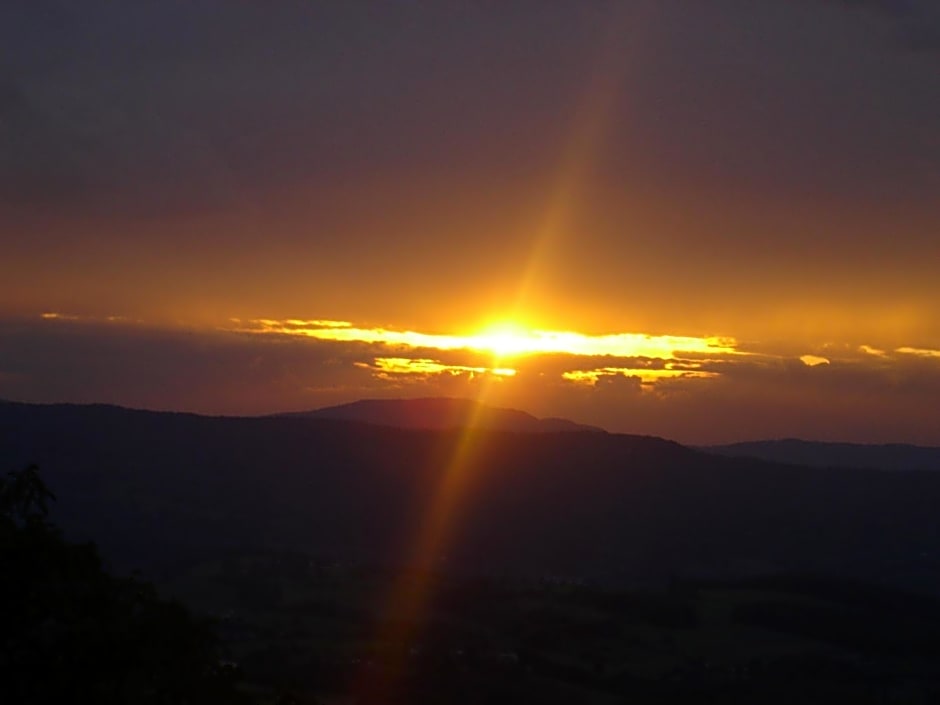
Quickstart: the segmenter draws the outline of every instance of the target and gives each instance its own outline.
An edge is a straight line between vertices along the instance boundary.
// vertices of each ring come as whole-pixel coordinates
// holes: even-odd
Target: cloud
[[[861,344],[858,349],[865,354],[877,357],[886,357],[887,355],[886,351],[866,344]]]
[[[496,375],[491,355],[479,351],[408,349],[389,355],[388,346],[373,342],[323,340],[301,336],[248,334],[222,330],[153,328],[139,322],[61,316],[0,321],[0,398],[39,402],[105,402],[137,407],[220,414],[255,414],[323,407],[366,397],[441,396],[484,398],[488,403],[520,408],[542,416],[562,416],[614,430],[664,436],[687,442],[721,442],[750,438],[796,436],[833,440],[900,441],[940,444],[934,420],[936,401],[940,396],[940,350],[905,345],[876,356],[857,345],[821,346],[810,354],[830,361],[810,367],[795,354],[762,353],[668,360],[644,357],[587,356],[556,353],[519,357],[513,364],[516,375]],[[569,379],[580,370],[590,383]]]
[[[527,122],[530,130],[559,119],[536,110],[556,101],[578,76],[566,63],[547,80],[531,81],[527,91],[512,91],[523,74],[540,69],[538,58],[526,55],[524,47],[540,41],[566,58],[579,54],[580,17],[594,12],[575,11],[558,20],[551,11],[533,14],[514,7],[488,13],[448,3],[411,9],[385,3],[236,3],[220,1],[118,3],[90,0],[77,7],[74,3],[48,0],[34,3],[4,3],[0,8],[0,64],[8,73],[0,83],[0,171],[0,201],[37,207],[53,204],[84,212],[140,216],[217,210],[262,201],[284,189],[325,187],[374,169],[395,174],[433,164],[450,170],[454,158],[480,155],[479,127],[498,142],[511,142]],[[467,111],[455,85],[474,103],[495,93],[504,110]],[[512,115],[506,103],[525,103],[533,90],[550,96],[532,101],[525,115]],[[479,51],[481,38],[487,41],[487,51]],[[537,27],[541,40],[528,35]]]
[[[566,133],[575,96],[583,94],[584,61],[597,43],[597,8],[529,11],[500,4],[484,11],[449,3],[412,12],[384,3],[308,3],[154,2],[111,3],[89,0],[80,7],[68,2],[4,3],[0,11],[0,43],[7,74],[0,78],[0,201],[134,216],[212,210],[265,201],[283,190],[303,189],[306,194],[346,179],[358,182],[365,172],[447,174],[454,163],[478,164],[485,154],[486,174],[509,170],[515,176],[521,161],[530,175],[546,166],[531,155],[555,152],[558,133]],[[636,101],[630,104],[630,120],[661,122],[666,135],[653,141],[648,155],[622,138],[610,145],[612,154],[624,151],[654,167],[669,154],[677,135],[701,122],[663,72],[669,66],[648,55],[650,82],[663,85],[676,102]],[[842,6],[868,8],[888,18],[910,49],[933,51],[938,45],[936,2],[844,2]],[[792,132],[801,124],[793,116],[774,111],[771,133]],[[765,66],[771,47],[752,47],[741,62],[753,67]],[[703,12],[720,27],[735,10],[709,2]],[[710,91],[738,81],[720,65],[721,73],[707,76]],[[663,3],[663,23],[689,14],[682,3]],[[676,150],[689,165],[699,144]],[[740,106],[717,105],[728,121]],[[663,119],[664,107],[684,119]],[[785,92],[786,103],[803,104]]]
[[[732,355],[736,353],[736,341],[730,337],[697,337],[678,335],[653,335],[641,333],[584,334],[579,332],[534,330],[503,326],[467,334],[444,334],[382,328],[358,327],[346,322],[257,319],[245,322],[235,319],[237,323],[233,330],[243,333],[293,336],[336,341],[374,343],[400,348],[446,350],[466,350],[487,353],[499,359],[516,359],[524,356],[559,353],[577,356],[639,357],[673,361],[677,356],[700,355]]]
[[[933,0],[827,0],[853,10],[865,10],[883,17],[894,25],[896,40],[901,47],[913,52],[940,52],[940,6]]]
[[[583,370],[573,370],[562,373],[562,378],[575,383],[592,385],[596,385],[601,378],[618,377],[628,377],[638,379],[643,384],[651,387],[665,380],[672,379],[705,379],[717,376],[718,373],[698,370],[693,370],[682,368],[674,369],[670,368],[624,367],[607,366],[598,368]]]
[[[354,363],[357,367],[372,370],[378,378],[387,379],[395,375],[405,375],[420,378],[424,380],[436,375],[448,375],[453,376],[469,374],[471,377],[475,375],[494,375],[504,377],[512,377],[516,375],[516,370],[512,368],[459,365],[446,364],[436,360],[425,358],[387,357],[377,357],[372,364],[361,362]]]
[[[53,203],[70,209],[137,216],[214,209],[296,179],[313,167],[300,155],[314,148],[315,137],[300,128],[304,119],[312,119],[316,99],[302,89],[311,51],[304,57],[299,39],[312,19],[302,9],[273,11],[268,19],[246,6],[209,3],[108,3],[91,0],[78,11],[70,2],[42,2],[36,11],[21,4],[5,4],[0,11],[0,39],[7,76],[0,75],[0,203],[41,206]],[[265,29],[277,29],[278,51],[264,44]]]
[[[906,346],[904,347],[897,348],[895,352],[905,355],[912,355],[925,358],[933,358],[940,359],[940,350],[936,349],[920,348]]]
[[[895,17],[903,17],[908,15],[916,3],[911,0],[828,0],[831,2],[835,2],[851,9],[861,9],[872,10],[884,15]]]
[[[295,340],[265,341],[213,330],[168,330],[137,324],[99,320],[57,318],[34,321],[17,320],[0,322],[0,397],[36,401],[106,402],[147,408],[198,411],[206,413],[264,413],[286,408],[309,408],[346,395],[362,395],[376,387],[369,373],[353,366],[364,355],[360,346],[328,345],[314,346]]]
[[[805,354],[799,358],[807,367],[814,367],[820,365],[827,365],[831,363],[827,358],[820,356],[809,354]]]

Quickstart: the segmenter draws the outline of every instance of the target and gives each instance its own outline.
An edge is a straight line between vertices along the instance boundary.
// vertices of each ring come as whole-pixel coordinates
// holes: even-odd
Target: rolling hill
[[[421,398],[417,399],[368,399],[312,411],[287,413],[277,415],[283,417],[353,421],[400,428],[443,430],[462,428],[536,433],[588,431],[603,432],[600,428],[578,424],[567,419],[555,418],[538,418],[522,411],[488,406],[474,400],[453,398]]]
[[[818,468],[834,467],[849,468],[863,468],[902,471],[940,471],[940,448],[918,446],[906,444],[883,444],[879,445],[848,443],[814,442],[797,439],[782,439],[746,442],[725,445],[702,447],[704,451],[732,457],[746,457]]]
[[[107,406],[0,404],[0,409],[0,467],[16,468],[35,461],[59,499],[52,517],[74,538],[94,538],[116,566],[154,571],[228,551],[290,550],[346,562],[394,565],[405,562],[434,507],[445,498],[449,509],[437,567],[444,570],[514,576],[572,576],[605,584],[663,583],[675,577],[728,579],[797,571],[877,581],[940,593],[940,558],[935,551],[940,531],[940,473],[896,473],[867,469],[813,469],[703,453],[663,439],[619,434],[402,429],[356,422],[298,416],[233,418],[139,411]]]

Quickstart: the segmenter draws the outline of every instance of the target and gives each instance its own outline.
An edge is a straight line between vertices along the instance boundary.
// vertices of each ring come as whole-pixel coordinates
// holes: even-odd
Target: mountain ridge
[[[785,463],[815,468],[858,468],[900,471],[940,471],[940,447],[923,446],[904,443],[864,444],[860,443],[811,441],[795,438],[750,441],[729,444],[694,447],[705,452],[730,457],[748,457],[767,461]]]
[[[604,584],[666,583],[671,577],[736,578],[796,571],[881,581],[940,594],[940,562],[932,538],[940,534],[940,473],[818,469],[706,454],[662,438],[602,433],[516,433],[482,429],[416,430],[335,420],[282,417],[217,417],[127,410],[111,406],[0,404],[0,468],[13,470],[35,461],[58,499],[53,518],[73,540],[96,540],[114,565],[145,570],[233,550],[292,550],[354,563],[398,565],[407,560],[427,518],[447,490],[460,489],[448,499],[449,535],[442,568],[488,575],[575,575]]]
[[[455,428],[474,428],[488,430],[543,433],[550,432],[588,432],[607,433],[604,429],[577,423],[567,419],[555,417],[539,418],[522,410],[490,406],[476,400],[450,397],[421,397],[405,399],[363,399],[344,404],[307,411],[279,413],[272,416],[282,417],[355,421],[393,427],[433,430],[445,430]]]

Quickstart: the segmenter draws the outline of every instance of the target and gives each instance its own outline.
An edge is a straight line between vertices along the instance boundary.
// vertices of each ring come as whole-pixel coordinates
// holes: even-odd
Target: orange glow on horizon
[[[422,333],[417,331],[358,327],[346,321],[290,319],[286,320],[258,319],[244,322],[233,318],[237,332],[267,335],[295,336],[326,341],[382,345],[399,354],[374,356],[372,363],[356,362],[355,366],[372,371],[377,378],[388,379],[398,376],[425,378],[441,375],[462,375],[507,378],[516,376],[518,363],[523,358],[550,355],[609,359],[612,364],[582,369],[573,361],[572,368],[555,373],[567,382],[594,386],[600,378],[615,376],[638,377],[643,385],[649,386],[666,379],[705,379],[717,377],[720,373],[700,370],[700,364],[687,357],[715,359],[724,356],[748,354],[737,351],[737,341],[729,337],[700,337],[635,333],[620,333],[592,335],[570,331],[550,331],[525,328],[512,322],[494,323],[474,333],[461,335]],[[426,354],[410,357],[408,351],[468,352],[488,357],[492,364],[481,364],[476,360],[457,363],[437,359]],[[619,360],[665,360],[665,365],[653,367],[642,364],[616,365]]]
[[[487,353],[498,359],[541,354],[564,354],[580,356],[642,357],[665,360],[675,359],[677,353],[720,355],[742,354],[737,351],[737,341],[731,337],[698,337],[675,335],[653,335],[641,333],[620,333],[592,335],[570,331],[551,331],[527,329],[508,323],[493,325],[479,332],[465,335],[441,334],[382,328],[360,328],[346,322],[257,319],[237,324],[236,332],[298,336],[338,342],[376,343],[395,348],[431,349],[443,351],[464,350]]]

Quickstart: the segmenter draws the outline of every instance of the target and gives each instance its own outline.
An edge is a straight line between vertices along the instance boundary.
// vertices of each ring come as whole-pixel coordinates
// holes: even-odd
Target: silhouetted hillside
[[[702,447],[704,451],[727,456],[744,457],[815,467],[867,468],[900,471],[918,470],[927,471],[940,470],[940,448],[898,444],[871,445],[866,444],[815,442],[794,439],[785,439],[736,443],[728,445]]]
[[[180,604],[159,599],[152,585],[137,580],[115,577],[103,569],[95,546],[65,542],[55,527],[46,521],[48,505],[56,500],[32,466],[0,477],[0,621],[3,637],[0,641],[0,701],[7,703],[97,703],[103,705],[134,703],[223,703],[230,705],[248,702],[233,688],[234,671],[220,667],[221,647],[209,623],[194,617]]]
[[[674,576],[721,578],[799,571],[875,580],[940,592],[940,563],[935,552],[940,530],[940,473],[810,469],[704,454],[658,438],[600,433],[526,433],[407,430],[340,421],[290,417],[228,418],[137,411],[105,406],[32,405],[0,403],[0,463],[12,468],[36,461],[60,498],[55,519],[76,539],[96,538],[105,554],[123,565],[151,567],[232,550],[295,550],[342,561],[396,564],[406,559],[424,520],[446,485],[450,503],[448,540],[439,557],[439,567],[494,574],[574,576],[612,584],[665,581]]]
[[[312,411],[283,414],[278,416],[355,421],[400,428],[427,429],[443,430],[468,427],[480,429],[519,432],[539,432],[589,431],[602,432],[599,428],[580,424],[561,418],[538,418],[519,410],[491,407],[469,399],[445,398],[420,398],[416,399],[369,399]]]

